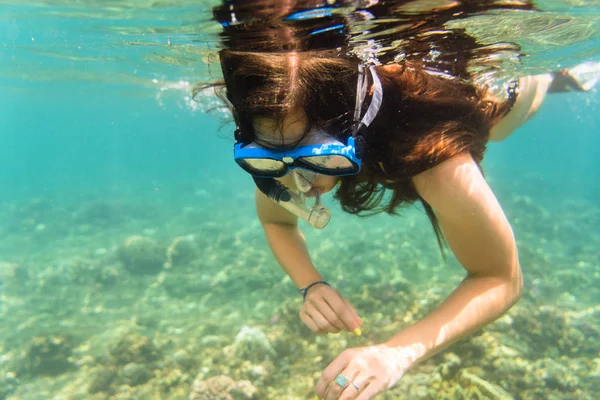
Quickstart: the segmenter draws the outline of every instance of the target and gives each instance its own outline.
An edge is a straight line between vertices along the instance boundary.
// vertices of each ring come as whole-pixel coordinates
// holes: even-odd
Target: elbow
[[[514,306],[520,299],[524,291],[524,281],[522,271],[516,253],[511,262],[507,263],[503,269],[503,273],[495,276],[500,280],[503,307],[504,313]]]
[[[519,260],[518,251],[515,243],[512,247],[511,255],[507,260],[506,266],[504,270],[505,294],[508,305],[507,309],[509,309],[518,302],[523,294],[524,288],[524,281],[522,271]]]
[[[513,297],[512,305],[516,304],[520,299],[523,293],[524,286],[522,276],[521,276],[519,280],[513,284],[514,289],[513,293],[514,293],[512,297]]]
[[[524,290],[524,281],[521,268],[517,260],[512,274],[508,281],[509,297],[511,300],[510,308],[511,307],[518,302],[522,295]]]

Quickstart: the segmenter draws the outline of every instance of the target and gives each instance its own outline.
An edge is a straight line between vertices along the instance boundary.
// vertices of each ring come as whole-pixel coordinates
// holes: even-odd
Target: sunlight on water
[[[198,102],[189,101],[190,89],[195,83],[218,80],[221,75],[217,59],[219,24],[211,20],[213,1],[111,1],[29,1],[17,3],[0,0],[0,49],[0,83],[14,91],[22,91],[38,82],[83,82],[108,84],[115,90],[124,90],[144,96],[147,90],[155,90],[158,102],[166,94],[178,91],[183,103],[191,109],[212,109],[216,100],[212,93],[197,97]],[[496,50],[493,56],[482,54],[471,59],[471,72],[478,76],[478,81],[489,82],[555,70],[600,55],[600,16],[597,2],[548,1],[536,3],[543,12],[531,11],[495,12],[447,22],[447,29],[464,29],[489,49],[495,46],[506,46],[505,52]],[[417,2],[402,9],[407,15],[416,14],[446,2]],[[394,41],[391,48],[402,48],[404,41]],[[509,43],[518,44],[522,49],[512,47]],[[378,40],[377,35],[364,38]]]
[[[115,85],[134,85],[151,88],[153,80],[177,82],[183,79],[191,83],[208,78],[218,79],[220,72],[216,60],[218,23],[211,21],[211,8],[217,1],[110,1],[29,1],[17,3],[5,0],[0,2],[0,45],[3,49],[0,79],[10,85],[12,81],[54,81],[58,80],[102,82]],[[544,12],[532,11],[492,12],[463,19],[451,20],[445,25],[449,29],[464,29],[485,45],[492,46],[499,43],[518,43],[524,56],[517,58],[518,53],[507,54],[506,61],[493,60],[503,66],[504,74],[513,76],[539,73],[575,64],[584,59],[596,57],[600,54],[600,17],[598,1],[544,1],[535,4]],[[400,11],[412,15],[446,3],[437,1],[433,3],[419,2],[410,3]],[[489,64],[490,60],[480,60],[479,67]],[[402,46],[402,42],[397,42],[394,46]]]

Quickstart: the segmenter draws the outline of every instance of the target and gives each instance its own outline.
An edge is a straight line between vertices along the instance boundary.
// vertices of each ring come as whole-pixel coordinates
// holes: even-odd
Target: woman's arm
[[[416,324],[400,332],[386,343],[400,350],[402,359],[408,358],[410,364],[428,357],[495,320],[508,310],[519,298],[522,291],[522,277],[513,232],[498,202],[481,173],[478,167],[469,154],[461,154],[415,177],[413,181],[420,195],[435,211],[448,244],[467,273],[467,277],[441,305],[438,309]]]
[[[459,261],[467,271],[467,276],[448,298],[436,310],[414,325],[403,330],[381,345],[348,349],[341,353],[324,371],[315,387],[315,393],[320,399],[356,398],[346,397],[346,393],[355,395],[360,391],[359,399],[371,399],[381,392],[394,386],[408,369],[417,362],[429,357],[501,316],[518,300],[522,289],[522,281],[515,243],[511,228],[501,208],[470,155],[466,154],[457,156],[415,177],[413,181],[420,195],[435,211],[447,241]],[[352,388],[346,389],[334,383],[340,374],[352,380]]]
[[[306,287],[314,282],[323,281],[322,277],[312,264],[304,237],[299,229],[297,217],[273,202],[257,189],[255,196],[258,215],[271,250],[281,267],[292,280],[298,289]],[[304,303],[300,312],[300,319],[313,331],[319,333],[335,333],[344,330],[360,334],[359,326],[362,322],[354,308],[342,297],[338,291],[327,285],[318,284],[312,287],[306,295]],[[289,187],[295,188],[293,181],[289,175],[280,180]]]

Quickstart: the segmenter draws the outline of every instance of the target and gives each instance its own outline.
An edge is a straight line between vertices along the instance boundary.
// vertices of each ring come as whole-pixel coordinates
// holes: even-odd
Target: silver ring
[[[356,390],[360,392],[360,388],[359,387],[355,382],[351,382],[351,383]]]
[[[336,384],[343,388],[346,388],[349,382],[349,380],[341,374],[340,374],[336,377],[335,382]]]

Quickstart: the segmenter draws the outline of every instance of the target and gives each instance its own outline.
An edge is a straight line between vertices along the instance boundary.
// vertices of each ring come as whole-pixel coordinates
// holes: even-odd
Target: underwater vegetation
[[[355,306],[365,321],[362,337],[347,334],[316,336],[301,323],[298,314],[302,300],[270,255],[250,206],[224,209],[206,199],[198,207],[165,199],[146,207],[134,199],[116,204],[54,202],[51,207],[38,200],[2,205],[0,216],[7,223],[2,229],[0,356],[0,399],[143,399],[220,400],[311,399],[315,382],[328,363],[346,347],[376,343],[420,319],[437,306],[463,277],[454,259],[444,263],[422,212],[407,211],[401,220],[374,216],[374,221],[338,218],[329,232],[306,232],[314,259]],[[543,208],[527,196],[514,194],[503,200],[517,236],[526,282],[526,295],[507,315],[413,369],[383,399],[594,399],[600,391],[600,234],[600,209],[589,203],[557,204],[554,209]]]

